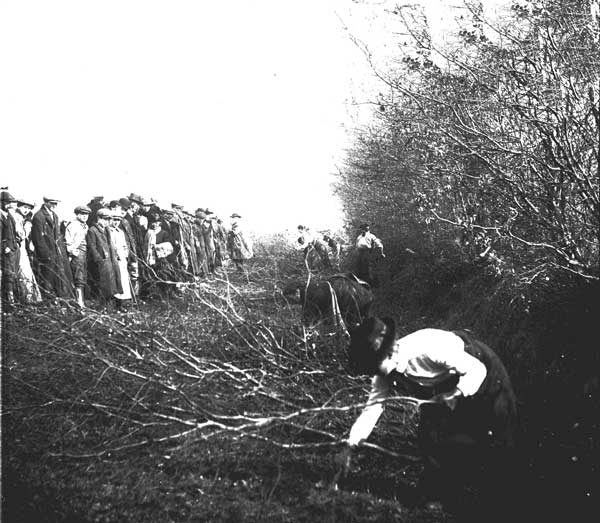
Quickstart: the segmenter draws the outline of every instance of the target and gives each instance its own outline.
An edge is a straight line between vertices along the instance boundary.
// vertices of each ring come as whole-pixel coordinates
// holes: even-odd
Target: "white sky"
[[[365,93],[375,83],[360,51],[350,42],[340,19],[359,35],[374,41],[386,37],[384,2],[355,2],[351,0],[95,0],[2,0],[0,8],[0,183],[13,193],[39,203],[43,195],[61,198],[59,214],[69,218],[73,207],[99,194],[110,200],[135,192],[157,198],[164,207],[179,202],[190,210],[207,206],[226,219],[234,210],[244,216],[247,226],[254,231],[282,230],[302,223],[319,228],[338,228],[342,222],[339,204],[331,192],[332,174],[341,163],[350,130],[364,114]]]

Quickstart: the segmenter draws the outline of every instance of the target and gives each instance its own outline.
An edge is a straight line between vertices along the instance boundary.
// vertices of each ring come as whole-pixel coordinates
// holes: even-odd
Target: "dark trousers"
[[[457,330],[456,334],[465,342],[465,350],[486,365],[487,375],[476,394],[465,398],[459,398],[454,411],[442,404],[425,404],[421,406],[418,434],[419,445],[426,460],[426,473],[423,483],[423,488],[429,496],[441,499],[450,505],[463,503],[471,510],[496,505],[497,514],[501,513],[504,498],[500,493],[507,490],[514,464],[513,446],[517,420],[516,399],[506,370],[496,354],[486,345],[475,339],[467,332]],[[451,375],[433,391],[417,391],[417,397],[431,397],[431,392],[438,393],[454,390],[459,376]],[[464,501],[469,485],[474,486],[478,494],[474,499]]]

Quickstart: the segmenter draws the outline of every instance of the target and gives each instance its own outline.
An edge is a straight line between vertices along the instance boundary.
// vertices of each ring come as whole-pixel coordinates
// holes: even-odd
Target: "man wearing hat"
[[[243,265],[245,260],[250,260],[253,256],[253,252],[252,245],[249,238],[242,231],[239,223],[241,216],[234,212],[231,216],[231,227],[227,236],[227,247],[231,258],[236,266],[238,271],[243,271]]]
[[[201,228],[205,246],[207,255],[207,267],[209,272],[214,273],[216,266],[215,262],[216,252],[213,223],[212,221],[213,213],[206,208],[204,211],[204,217],[201,224]]]
[[[383,245],[380,239],[375,236],[370,230],[369,224],[361,224],[360,233],[357,238],[355,244],[357,252],[357,258],[355,275],[373,285],[377,283],[374,273],[374,265],[376,256],[385,258],[383,251]]]
[[[177,264],[181,272],[180,276],[183,280],[188,273],[189,275],[190,263],[189,254],[190,250],[190,246],[187,245],[185,227],[182,214],[183,206],[178,204],[172,203],[171,206],[171,214],[167,213],[170,223],[170,229],[173,241],[173,244],[177,251]]]
[[[195,212],[195,218],[192,225],[196,257],[199,268],[199,275],[204,276],[208,275],[208,266],[207,262],[208,258],[202,227],[202,223],[206,217],[204,210],[198,207]]]
[[[84,292],[87,281],[87,248],[86,237],[88,229],[87,220],[91,211],[90,207],[83,205],[75,207],[74,212],[76,219],[68,224],[65,231],[65,239],[66,247],[70,260],[70,265],[74,281],[77,304],[83,308],[84,306]]]
[[[137,225],[135,221],[135,214],[139,208],[138,204],[127,198],[121,198],[119,201],[120,205],[124,212],[123,217],[120,223],[120,228],[124,231],[129,253],[128,271],[132,288],[135,296],[139,296],[139,258],[141,251],[138,250],[138,244],[136,232]]]
[[[60,222],[55,210],[59,200],[53,197],[44,197],[44,203],[33,217],[31,235],[38,261],[39,275],[38,281],[46,295],[64,298],[74,298],[74,290],[71,271],[63,236],[60,231]]]
[[[86,237],[90,283],[93,291],[99,298],[108,303],[113,304],[115,295],[122,292],[117,256],[115,251],[110,241],[109,230],[108,230],[112,214],[110,210],[106,208],[100,208],[97,212],[97,216],[96,223],[89,228]]]
[[[96,214],[99,209],[105,207],[106,205],[104,200],[104,196],[94,196],[90,201],[87,206],[91,209],[91,212],[88,216],[87,224],[89,226],[93,225],[96,221]]]
[[[15,302],[15,294],[20,252],[20,240],[17,234],[17,227],[14,215],[17,207],[17,200],[5,189],[1,194],[2,211],[0,216],[2,233],[1,237],[2,261],[2,286],[6,303],[11,307]]]

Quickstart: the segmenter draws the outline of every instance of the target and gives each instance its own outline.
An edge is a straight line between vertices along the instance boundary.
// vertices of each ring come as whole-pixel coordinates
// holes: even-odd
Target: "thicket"
[[[600,124],[600,26],[598,2],[585,0],[513,1],[509,15],[492,20],[485,18],[480,2],[464,2],[462,27],[453,45],[436,46],[422,12],[410,5],[396,8],[391,15],[404,23],[404,39],[398,39],[397,60],[384,70],[373,67],[383,86],[375,103],[374,124],[359,131],[338,185],[350,224],[365,220],[373,222],[389,242],[437,256],[447,250],[469,261],[485,261],[500,275],[512,276],[527,285],[544,277],[565,281],[559,274],[567,272],[585,280],[597,280],[600,275],[598,242],[600,227],[599,182]],[[375,59],[364,45],[359,43],[374,65]]]

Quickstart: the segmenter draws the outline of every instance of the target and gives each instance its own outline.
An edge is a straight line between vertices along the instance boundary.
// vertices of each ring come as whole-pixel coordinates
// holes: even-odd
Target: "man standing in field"
[[[55,211],[59,200],[51,197],[44,197],[44,203],[33,218],[31,236],[34,245],[40,273],[38,280],[46,296],[54,296],[64,298],[73,298],[74,290],[70,266],[63,237],[61,233],[59,219]]]
[[[383,250],[383,244],[380,239],[375,236],[370,230],[369,224],[363,224],[360,229],[360,233],[357,238],[355,244],[357,253],[356,276],[362,279],[372,285],[376,285],[377,282],[373,272],[373,267],[376,256],[385,257]]]
[[[92,210],[87,205],[79,206],[74,209],[75,219],[68,224],[65,230],[65,240],[67,252],[70,258],[70,265],[75,286],[76,300],[78,305],[82,308],[84,307],[84,293],[87,281],[87,246],[86,237],[88,229],[87,220]]]

